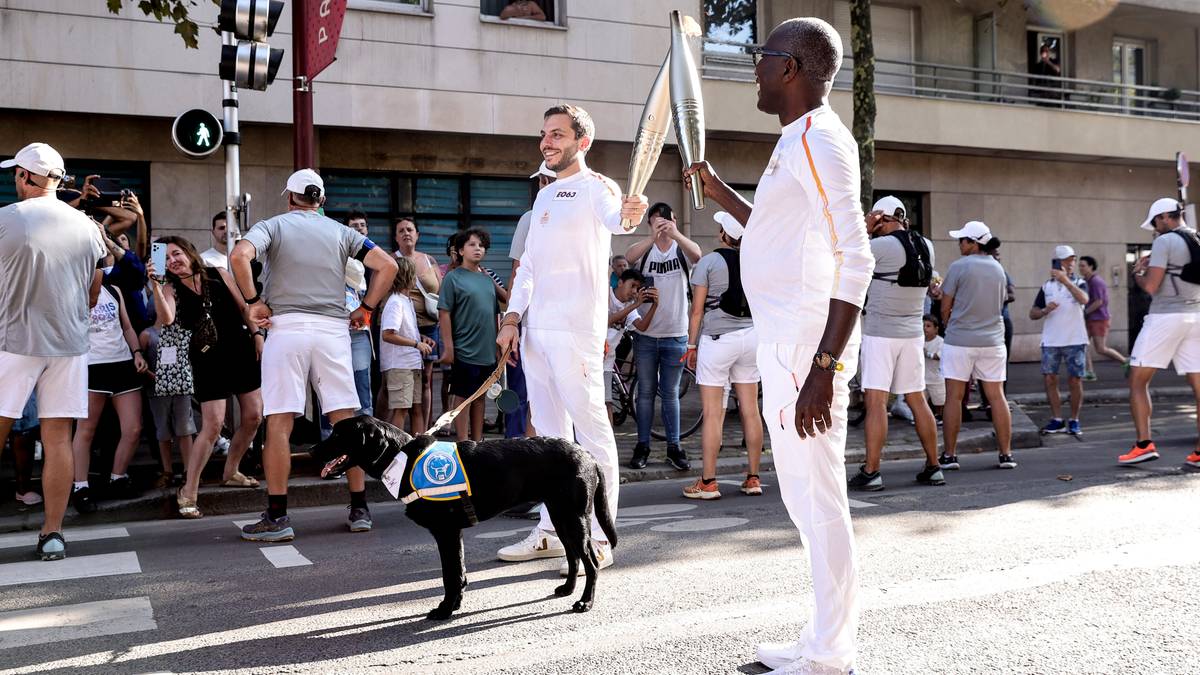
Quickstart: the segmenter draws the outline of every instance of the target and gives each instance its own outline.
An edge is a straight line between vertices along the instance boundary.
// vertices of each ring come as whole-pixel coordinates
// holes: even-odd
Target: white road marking
[[[100,601],[69,605],[59,605],[0,613],[0,650],[70,640],[157,629],[149,597],[137,597],[125,599]],[[54,564],[37,562],[42,565]]]
[[[63,560],[46,562],[38,560],[0,565],[0,586],[4,586],[115,575],[140,573],[142,571],[136,553],[132,552],[121,552],[108,554],[74,557],[69,556]]]
[[[652,521],[661,521],[665,520],[672,521],[678,519],[689,519],[695,517],[690,515],[681,515],[677,516],[645,517],[642,518],[624,519],[619,518],[616,522],[617,525],[622,526],[638,525],[645,524]]]
[[[862,501],[854,499],[849,499],[849,508],[856,509],[869,508],[879,506],[876,504]]]
[[[123,527],[103,527],[101,528],[71,529],[65,530],[64,537],[69,543],[116,538],[130,537],[127,529]],[[10,548],[37,547],[38,532],[23,532],[0,536],[0,550]]]
[[[732,486],[740,488],[743,482],[731,479],[721,479],[716,482],[719,484]],[[771,487],[771,485],[765,482],[760,482],[762,487]]]
[[[694,532],[715,530],[741,526],[749,523],[748,519],[733,517],[723,518],[698,518],[656,525],[650,528],[653,532]]]
[[[259,522],[259,519],[255,519],[251,520],[236,520],[232,522],[240,531],[244,526],[255,524]]]
[[[678,503],[672,504],[656,504],[643,506],[623,507],[619,508],[616,516],[620,517],[638,518],[649,516],[658,516],[689,511],[698,508],[696,504]]]
[[[312,565],[313,563],[305,557],[292,545],[285,546],[268,546],[260,547],[260,551],[276,568],[280,568]]]
[[[477,539],[492,539],[507,538],[523,534],[533,529],[533,526],[518,528],[482,533],[474,536]]]

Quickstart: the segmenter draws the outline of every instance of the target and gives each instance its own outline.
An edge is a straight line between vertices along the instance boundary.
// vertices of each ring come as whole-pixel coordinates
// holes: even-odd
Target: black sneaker
[[[916,477],[917,482],[924,485],[937,486],[944,485],[945,481],[942,471],[942,467],[937,464],[932,466],[926,466]]]
[[[117,500],[125,500],[134,499],[141,494],[136,490],[128,476],[124,476],[110,481],[105,491],[105,496],[110,499]]]
[[[81,514],[94,513],[97,509],[97,505],[91,493],[90,487],[84,487],[73,491],[71,501],[77,512]]]
[[[866,472],[865,465],[860,465],[857,474],[849,479],[847,485],[849,489],[860,491],[879,491],[884,489],[884,486],[880,471],[872,472]]]
[[[960,466],[956,455],[952,456],[944,453],[939,457],[939,464],[942,469],[947,470],[959,470]]]
[[[61,560],[66,558],[66,542],[60,532],[52,532],[45,535],[39,534],[36,549],[36,555],[43,561],[48,561]]]
[[[638,442],[633,451],[633,456],[628,467],[635,469],[643,469],[646,467],[650,452],[650,447],[646,444]]]
[[[1003,469],[1014,469],[1017,467],[1017,463],[1011,454],[1007,455],[999,455],[998,468]]]
[[[349,522],[349,528],[351,532],[365,532],[372,530],[373,522],[368,508],[358,508],[350,507],[350,513],[348,518]]]
[[[667,449],[667,463],[675,469],[679,471],[686,471],[690,470],[690,462],[685,451],[675,444],[668,444]]]

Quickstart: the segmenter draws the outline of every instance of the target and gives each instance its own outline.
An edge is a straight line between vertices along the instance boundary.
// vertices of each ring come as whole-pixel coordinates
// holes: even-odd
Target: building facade
[[[942,271],[958,252],[946,232],[970,219],[984,220],[1004,242],[1003,261],[1017,284],[1015,358],[1034,358],[1041,327],[1025,318],[1037,289],[1048,276],[1053,246],[1064,242],[1097,259],[1112,290],[1113,344],[1123,347],[1140,299],[1128,295],[1128,265],[1151,241],[1138,227],[1151,200],[1176,191],[1175,152],[1200,151],[1200,7],[1190,0],[1062,0],[1028,3],[993,0],[900,0],[872,3],[878,94],[876,192],[898,194],[909,204],[918,228],[935,241]],[[544,109],[564,100],[585,106],[595,118],[599,138],[587,162],[622,183],[637,122],[651,82],[669,47],[667,13],[674,8],[701,19],[706,35],[696,46],[703,68],[709,157],[724,179],[751,194],[779,131],[776,119],[757,112],[748,45],[762,41],[776,23],[793,16],[821,16],[840,30],[850,56],[848,1],[837,0],[540,0],[547,20],[500,19],[506,0],[350,0],[336,62],[315,82],[316,162],[328,184],[330,216],[358,207],[369,213],[373,239],[390,245],[392,221],[411,215],[422,228],[421,249],[440,255],[448,235],[461,227],[483,226],[493,234],[492,266],[507,276],[506,252],[514,224],[533,199],[528,175],[538,166],[537,135]],[[221,154],[202,162],[185,159],[170,145],[171,120],[182,111],[199,106],[220,113],[219,39],[205,27],[197,50],[188,50],[170,28],[128,7],[121,16],[107,13],[103,0],[0,0],[0,156],[9,156],[32,139],[48,141],[62,151],[74,176],[101,174],[140,192],[155,233],[184,234],[206,249],[210,216],[224,206]],[[253,195],[252,221],[284,209],[279,192],[292,167],[290,57],[267,92],[242,92],[242,188]],[[680,157],[671,145],[665,151],[646,195],[675,205],[683,228],[708,249],[718,231],[709,211],[691,212],[679,177]],[[837,81],[830,103],[850,123],[849,66]],[[290,49],[290,10],[286,10],[271,45]],[[215,22],[215,7],[203,2],[193,10],[202,28]],[[12,185],[0,185],[0,204],[12,200]]]

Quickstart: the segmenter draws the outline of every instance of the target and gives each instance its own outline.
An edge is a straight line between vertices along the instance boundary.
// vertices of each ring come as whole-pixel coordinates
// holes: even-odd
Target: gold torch
[[[642,194],[656,166],[668,132],[668,122],[670,115],[670,93],[668,83],[670,64],[670,55],[668,54],[652,86],[641,117],[629,166],[629,177],[627,195],[637,195]],[[622,219],[622,225],[625,231],[629,232],[636,228],[636,224],[627,219]]]
[[[677,9],[671,12],[671,50],[669,58],[670,69],[669,80],[670,100],[677,139],[685,167],[705,159],[705,128],[701,84],[697,68],[686,37],[700,34],[699,25],[690,17],[682,15]],[[698,210],[705,209],[703,190],[700,180],[691,180],[693,207]]]

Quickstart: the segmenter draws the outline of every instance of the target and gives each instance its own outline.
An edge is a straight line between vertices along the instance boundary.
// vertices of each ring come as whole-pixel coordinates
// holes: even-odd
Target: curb
[[[1085,387],[1084,394],[1085,404],[1110,403],[1129,403],[1129,388],[1108,388],[1089,390]],[[1178,386],[1152,387],[1150,391],[1152,400],[1166,400],[1180,398],[1191,398],[1194,392],[1188,387]],[[1006,396],[1010,402],[1022,405],[1045,405],[1046,397],[1043,392],[1037,393],[1014,394]]]

